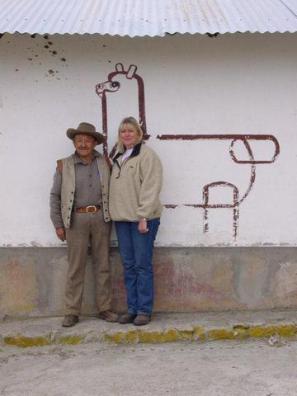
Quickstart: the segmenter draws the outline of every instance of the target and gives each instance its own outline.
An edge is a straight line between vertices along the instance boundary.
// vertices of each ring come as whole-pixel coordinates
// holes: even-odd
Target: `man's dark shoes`
[[[138,314],[134,320],[134,325],[139,326],[147,325],[150,321],[151,319],[149,315],[142,314]]]
[[[121,324],[126,324],[133,323],[135,318],[136,318],[137,315],[136,314],[126,313],[122,315],[119,318],[118,322]]]
[[[73,315],[69,314],[71,315],[65,315],[64,319],[62,323],[62,326],[65,327],[71,327],[78,323],[79,321],[79,317],[77,315]]]
[[[105,310],[107,311],[103,311],[98,314],[98,318],[104,320],[108,322],[118,322],[118,314],[115,313],[109,310]]]

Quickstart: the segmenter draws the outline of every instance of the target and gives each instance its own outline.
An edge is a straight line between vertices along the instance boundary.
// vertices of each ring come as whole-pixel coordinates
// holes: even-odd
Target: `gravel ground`
[[[22,348],[3,347],[0,350],[0,395],[19,396],[83,396],[87,395],[96,396],[176,395],[223,396],[297,396],[297,342],[286,342],[278,339],[274,342],[258,341],[239,342],[235,341],[218,341],[206,344],[192,343],[178,343],[151,345],[116,346],[94,343],[76,346],[61,346]]]

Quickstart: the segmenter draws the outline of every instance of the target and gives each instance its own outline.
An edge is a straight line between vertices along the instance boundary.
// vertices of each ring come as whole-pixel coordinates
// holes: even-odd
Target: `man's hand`
[[[149,231],[147,225],[147,221],[144,217],[143,219],[139,220],[138,227],[138,231],[143,234],[143,233],[147,233]]]
[[[62,226],[61,228],[56,228],[56,234],[58,238],[62,241],[65,241],[66,237],[65,230]]]

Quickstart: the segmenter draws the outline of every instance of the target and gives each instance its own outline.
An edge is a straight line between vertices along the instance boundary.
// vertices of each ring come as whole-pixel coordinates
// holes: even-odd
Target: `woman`
[[[162,208],[159,198],[162,182],[162,166],[157,154],[143,143],[143,133],[139,124],[134,117],[127,117],[121,122],[118,132],[118,141],[116,151],[113,160],[110,189],[110,199],[109,208],[111,217],[114,221],[119,245],[120,254],[124,268],[124,274],[127,297],[128,312],[119,317],[119,324],[133,323],[138,326],[145,325],[150,322],[154,299],[152,257],[154,241],[159,227]]]

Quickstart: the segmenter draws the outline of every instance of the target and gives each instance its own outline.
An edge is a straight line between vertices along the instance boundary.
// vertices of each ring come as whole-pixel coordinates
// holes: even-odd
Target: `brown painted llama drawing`
[[[272,164],[276,159],[280,152],[280,148],[278,140],[272,134],[216,134],[212,135],[202,134],[192,134],[190,135],[184,134],[157,135],[158,140],[165,141],[180,140],[184,141],[205,140],[212,141],[210,140],[230,141],[229,151],[232,161],[236,164],[243,166],[249,166],[249,181],[246,189],[241,195],[238,187],[232,182],[225,180],[218,180],[210,182],[202,187],[202,202],[198,203],[188,202],[183,203],[184,206],[203,209],[204,213],[204,219],[203,230],[205,233],[209,231],[209,225],[208,216],[209,210],[228,209],[232,210],[233,222],[233,236],[235,240],[238,234],[239,211],[239,207],[251,192],[256,178],[256,165],[265,164]],[[137,84],[137,93],[138,119],[144,131],[145,138],[149,138],[146,121],[144,83],[142,77],[137,74],[137,65],[130,65],[126,71],[122,63],[115,64],[115,70],[108,74],[107,80],[96,85],[96,92],[101,99],[102,117],[102,129],[106,139],[104,146],[104,153],[108,158],[108,115],[107,94],[118,92],[121,88],[121,84],[117,79],[118,76],[124,76],[129,80],[135,80]],[[270,159],[256,159],[251,144],[253,142],[268,142],[274,144],[274,152]],[[211,203],[210,197],[212,192],[217,188],[232,191],[232,198],[230,202]],[[238,142],[242,142],[245,149],[248,159],[240,160],[235,154],[234,145]],[[171,202],[164,205],[167,209],[174,209],[182,205]]]

